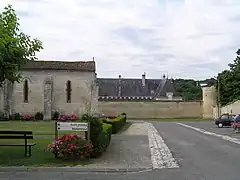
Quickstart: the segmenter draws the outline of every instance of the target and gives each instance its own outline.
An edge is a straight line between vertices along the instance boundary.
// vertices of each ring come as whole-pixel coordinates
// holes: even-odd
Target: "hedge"
[[[112,133],[114,134],[118,132],[124,125],[126,122],[126,115],[122,114],[123,115],[120,115],[114,119],[109,120],[108,118],[108,120],[106,119],[103,120],[104,123],[111,124],[112,126]]]
[[[103,119],[97,118],[98,117],[93,117],[86,115],[85,114],[82,118],[83,121],[90,121],[90,139],[92,143],[93,147],[93,152],[91,153],[91,157],[94,158],[99,156],[104,152],[105,152],[109,145],[111,140],[112,130],[112,125],[104,123],[103,124]],[[86,136],[87,138],[87,134],[86,132]]]

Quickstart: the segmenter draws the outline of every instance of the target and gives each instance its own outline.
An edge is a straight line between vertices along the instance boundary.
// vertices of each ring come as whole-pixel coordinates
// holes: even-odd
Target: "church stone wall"
[[[4,93],[3,95],[4,91],[4,88],[2,87],[0,87],[0,112],[3,112],[4,106]]]
[[[29,99],[28,103],[24,103],[24,94],[23,90],[24,86],[24,83],[15,83],[14,87],[13,102],[14,112],[23,113],[44,112],[44,92],[46,92],[46,88],[51,89],[46,86],[46,78],[49,77],[52,79],[52,111],[59,111],[62,113],[76,113],[78,114],[85,113],[87,109],[87,104],[90,99],[90,89],[91,85],[95,79],[95,74],[92,72],[84,72],[62,71],[51,71],[26,71],[22,72],[24,77],[29,80],[29,89],[28,93]],[[68,80],[71,81],[71,102],[67,104],[66,91],[66,84]],[[97,108],[96,101],[92,101],[92,107]],[[93,95],[92,98],[96,98]]]
[[[128,118],[140,119],[159,118],[201,118],[202,116],[202,102],[200,101],[185,102],[173,101],[156,101],[152,102],[146,101],[137,102],[127,101],[99,101],[99,112],[101,112],[105,114],[106,115],[116,115],[114,114],[123,112],[127,113]]]

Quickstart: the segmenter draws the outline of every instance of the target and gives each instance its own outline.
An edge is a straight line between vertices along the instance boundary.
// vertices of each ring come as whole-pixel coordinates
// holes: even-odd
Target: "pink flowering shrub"
[[[77,119],[78,118],[76,114],[63,114],[59,116],[58,120],[61,121],[73,121]]]
[[[84,139],[80,136],[76,134],[67,134],[69,135],[64,135],[61,137],[56,139],[53,143],[48,145],[48,151],[52,152],[55,155],[57,155],[57,157],[63,157],[66,159],[78,157],[80,158],[89,157],[92,151],[92,144],[90,143],[88,143],[88,141]]]
[[[232,125],[234,129],[239,128],[240,126],[240,122],[233,122]]]
[[[23,114],[25,115],[21,115],[21,120],[23,120],[28,121],[33,120],[33,115],[29,114]]]

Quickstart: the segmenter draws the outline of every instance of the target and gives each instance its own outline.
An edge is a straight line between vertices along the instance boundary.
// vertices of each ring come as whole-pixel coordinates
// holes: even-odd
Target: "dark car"
[[[225,126],[231,126],[235,117],[235,115],[231,114],[223,114],[215,120],[215,124],[220,128],[224,127]]]

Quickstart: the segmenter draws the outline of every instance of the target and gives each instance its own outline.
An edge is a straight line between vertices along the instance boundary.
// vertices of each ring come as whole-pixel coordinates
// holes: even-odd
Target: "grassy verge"
[[[90,162],[74,161],[68,161],[59,159],[55,159],[52,153],[47,151],[47,147],[54,139],[54,122],[50,121],[46,122],[45,121],[33,122],[10,121],[7,122],[0,122],[0,130],[26,130],[33,131],[34,136],[33,140],[28,142],[35,142],[37,145],[32,148],[32,157],[24,157],[24,147],[0,147],[0,166],[57,166],[68,166],[85,165]],[[24,143],[23,140],[0,140],[0,143],[6,142],[11,143]],[[62,132],[61,131],[60,135],[65,134],[70,132]]]

